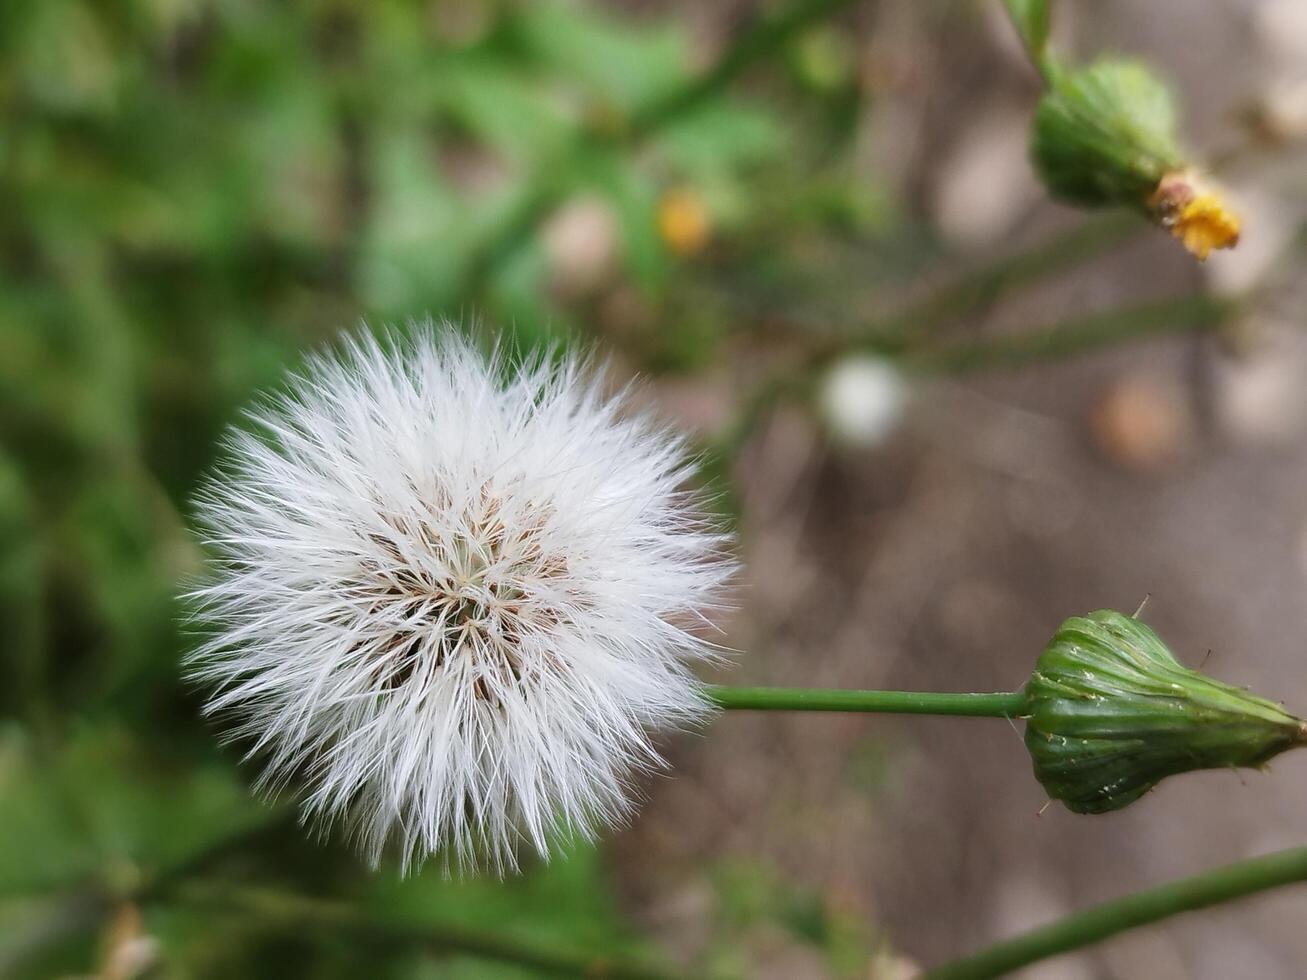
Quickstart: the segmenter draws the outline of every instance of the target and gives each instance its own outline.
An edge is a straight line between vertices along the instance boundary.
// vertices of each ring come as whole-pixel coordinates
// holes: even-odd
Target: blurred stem
[[[1050,10],[1053,0],[1004,0],[1004,7],[1033,65],[1047,84],[1053,69],[1047,50]]]
[[[697,78],[653,100],[633,114],[626,132],[631,140],[637,141],[655,132],[668,123],[703,104],[727,86],[752,64],[778,51],[792,38],[838,10],[851,5],[854,0],[799,0],[778,15],[764,19],[743,34],[725,51],[712,68]]]
[[[738,454],[754,431],[766,420],[773,406],[785,398],[797,396],[807,390],[812,384],[813,367],[805,362],[797,366],[776,371],[766,377],[744,396],[733,419],[715,439],[709,450],[728,463]]]
[[[731,710],[856,712],[914,714],[981,717],[1019,717],[1025,709],[1026,699],[1024,693],[950,693],[800,688],[709,686],[705,692],[708,699],[718,707]]]
[[[530,239],[534,232],[556,208],[564,195],[563,185],[555,175],[565,171],[565,166],[552,162],[546,169],[547,173],[534,180],[514,206],[507,217],[484,244],[471,255],[465,276],[464,289],[465,294],[476,294],[497,269],[501,267]]]
[[[1005,293],[1082,263],[1152,228],[1135,213],[1124,211],[1112,211],[1080,222],[1071,229],[1048,237],[1032,248],[1004,256],[965,273],[917,302],[910,304],[884,321],[863,326],[858,334],[922,334],[930,332],[945,322],[993,302]]]
[[[8,977],[48,975],[37,971],[37,964],[48,957],[49,950],[61,948],[65,943],[92,933],[113,913],[114,905],[99,891],[79,891],[46,901],[24,931],[19,933],[12,929],[0,938],[0,976]]]
[[[284,807],[273,811],[262,820],[236,828],[229,835],[211,842],[209,846],[179,862],[160,870],[149,876],[126,897],[133,902],[143,903],[162,897],[183,886],[190,879],[210,869],[233,855],[257,854],[271,842],[275,842],[282,833],[296,826],[300,822],[295,809]]]
[[[536,171],[527,188],[496,231],[471,257],[465,279],[465,292],[474,293],[528,241],[564,198],[569,184],[559,176],[568,172],[567,160],[593,143],[623,144],[632,148],[705,102],[736,79],[753,64],[775,53],[794,37],[835,11],[851,5],[855,0],[799,0],[779,14],[764,19],[736,39],[707,71],[635,110],[626,122],[605,133],[584,129],[574,135],[557,159],[550,158]]]
[[[1082,222],[1069,231],[1049,237],[1034,248],[1003,257],[965,274],[887,317],[862,325],[856,330],[821,339],[806,355],[763,379],[744,398],[734,419],[716,441],[716,451],[731,459],[768,415],[773,404],[784,398],[801,395],[811,387],[815,373],[849,349],[877,349],[888,354],[906,348],[913,339],[930,334],[947,321],[998,299],[1003,293],[1041,279],[1116,246],[1148,226],[1131,213],[1115,212]]]
[[[987,980],[1059,954],[1084,947],[1117,934],[1174,916],[1278,887],[1307,880],[1307,847],[1298,847],[1236,863],[1144,891],[1087,910],[993,946],[978,953],[927,972],[922,980]]]
[[[878,329],[833,338],[812,348],[807,354],[764,379],[743,400],[736,417],[717,440],[716,451],[729,458],[734,456],[781,398],[809,390],[819,372],[842,355],[857,351],[878,353],[924,373],[962,374],[985,369],[1015,367],[1034,362],[1065,358],[1129,341],[1171,333],[1211,329],[1227,322],[1242,305],[1239,301],[1199,294],[1153,301],[1131,307],[1076,316],[1048,327],[930,348],[913,344],[911,339]]]
[[[141,905],[164,900],[186,885],[189,878],[209,870],[232,855],[256,855],[282,832],[298,823],[295,811],[284,807],[255,823],[240,826],[200,851],[162,869],[147,872],[139,883],[129,889],[112,888],[100,883],[72,890],[51,904],[47,913],[38,920],[36,927],[12,944],[0,950],[0,976],[7,976],[6,968],[12,969],[29,957],[39,956],[42,952],[71,935],[89,932],[100,927],[126,904]],[[70,814],[91,837],[92,829],[79,809],[70,808]],[[63,783],[56,781],[55,788],[63,792]]]
[[[405,923],[382,919],[339,903],[266,888],[235,887],[196,883],[178,890],[179,898],[193,904],[233,911],[289,929],[301,929],[350,936],[359,940],[424,949],[438,953],[470,956],[534,969],[545,974],[572,977],[602,977],[611,980],[672,980],[675,974],[630,961],[518,939],[453,923]]]
[[[1212,328],[1228,320],[1238,305],[1232,301],[1202,294],[1151,302],[1128,308],[1089,314],[1068,319],[1053,327],[959,344],[906,356],[909,364],[931,372],[956,374],[987,368],[1019,366],[1032,361],[1063,358],[1123,342],[1156,335]]]
[[[963,271],[928,290],[922,298],[906,302],[896,309],[844,331],[833,331],[822,340],[841,348],[848,337],[907,338],[931,333],[952,320],[994,303],[1006,293],[1080,265],[1153,229],[1136,213],[1125,210],[1111,210],[1082,219],[1070,228],[1046,236],[1033,246],[1003,255]],[[762,312],[770,319],[777,319],[776,310],[769,308]],[[790,332],[799,335],[805,330],[797,325],[789,325]],[[759,315],[757,310],[741,310],[743,316]]]

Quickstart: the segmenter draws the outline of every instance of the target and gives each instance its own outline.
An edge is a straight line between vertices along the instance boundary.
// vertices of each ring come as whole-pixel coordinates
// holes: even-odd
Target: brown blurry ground
[[[743,504],[744,583],[725,641],[740,652],[731,682],[991,691],[1020,687],[1042,645],[1064,617],[1107,606],[1130,612],[1149,594],[1146,617],[1184,662],[1307,711],[1307,412],[1307,361],[1292,268],[1286,284],[1242,326],[1254,339],[1236,355],[1212,340],[1164,339],[1064,363],[919,383],[906,422],[883,448],[832,448],[809,413],[786,407],[746,447],[735,472]],[[1214,772],[1178,777],[1121,814],[1085,818],[1045,804],[1015,728],[997,720],[739,714],[719,718],[706,736],[671,746],[676,776],[650,785],[651,804],[615,847],[617,874],[636,916],[675,953],[699,952],[718,912],[713,870],[733,857],[756,862],[883,932],[900,953],[923,964],[939,962],[1087,904],[1307,838],[1307,755],[1278,760],[1271,775]],[[910,78],[878,102],[870,158],[898,173],[901,193],[935,218],[967,263],[1044,238],[1083,219],[1044,200],[1025,169],[1021,118],[1035,90],[998,21],[988,34],[960,31],[942,4],[869,4],[860,26],[869,57],[891,50]],[[1284,2],[1105,2],[1063,4],[1063,41],[1085,54],[1112,47],[1151,57],[1180,87],[1192,140],[1214,154],[1251,93],[1264,92],[1295,50],[1307,70],[1307,20]],[[1059,316],[1197,288],[1237,285],[1253,274],[1287,218],[1301,210],[1303,186],[1290,167],[1236,167],[1226,178],[1252,205],[1241,251],[1201,268],[1156,232],[1017,298],[963,317],[961,329],[1054,322]],[[1031,978],[1286,978],[1307,975],[1307,893],[1299,888],[1171,922],[1023,973]],[[823,977],[819,960],[765,928],[748,939],[756,977]],[[721,393],[667,386],[666,410],[697,418]]]

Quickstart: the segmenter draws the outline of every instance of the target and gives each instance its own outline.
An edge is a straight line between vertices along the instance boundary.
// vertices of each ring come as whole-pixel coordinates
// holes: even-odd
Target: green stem
[[[1053,66],[1047,48],[1049,29],[1050,10],[1053,0],[1004,0],[1004,6],[1014,26],[1033,65],[1047,85]]]
[[[773,372],[744,394],[730,422],[711,442],[709,449],[729,464],[738,454],[755,430],[766,421],[773,406],[786,399],[804,394],[813,382],[813,370],[808,369],[806,360],[797,365]]]
[[[1057,922],[1000,943],[964,959],[928,971],[921,980],[988,980],[1053,956],[1095,943],[1111,936],[1174,916],[1278,887],[1307,880],[1307,847],[1299,847],[1231,864],[1224,867],[1179,880],[1083,911]]]
[[[986,717],[1019,717],[1024,711],[1026,699],[1023,693],[952,693],[796,688],[709,686],[705,692],[708,699],[718,707],[733,710],[861,712]]]
[[[978,308],[996,301],[1005,294],[1029,284],[1039,282],[1070,267],[1079,265],[1137,236],[1151,227],[1135,213],[1127,211],[1110,211],[1105,214],[1083,220],[1067,231],[1048,236],[1031,248],[1000,257],[961,274],[919,301],[909,304],[886,320],[865,325],[858,330],[859,336],[925,335],[951,319],[976,312]]]
[[[508,215],[481,247],[470,256],[463,283],[464,293],[476,293],[495,271],[505,265],[532,236],[537,228],[552,214],[564,196],[563,186],[554,173],[565,171],[565,165],[552,162],[546,169],[547,173],[532,183],[512,207]]]
[[[399,945],[445,954],[463,955],[526,967],[550,975],[573,977],[602,977],[608,980],[672,980],[676,975],[648,965],[574,949],[515,938],[454,923],[404,923],[389,919],[382,919],[340,903],[264,888],[203,885],[196,883],[179,889],[177,895],[188,903],[250,915],[265,923],[274,923],[280,928],[324,933],[392,946]]]
[[[626,131],[634,141],[648,136],[673,120],[700,106],[728,85],[751,65],[777,52],[793,37],[844,7],[850,6],[853,0],[800,0],[778,15],[763,20],[738,38],[710,69],[700,76],[654,100],[634,113]]]
[[[1135,307],[1089,314],[1069,319],[1054,327],[952,345],[912,355],[908,361],[923,370],[939,373],[964,373],[980,369],[1018,366],[1034,361],[1063,358],[1128,341],[1162,334],[1212,328],[1226,322],[1238,307],[1234,302],[1200,294],[1149,302]]]
[[[299,824],[298,814],[293,808],[283,807],[272,811],[260,821],[234,828],[229,834],[212,842],[205,848],[175,863],[146,876],[126,897],[130,901],[145,903],[164,897],[193,878],[209,870],[232,856],[255,854],[275,843],[279,837]]]

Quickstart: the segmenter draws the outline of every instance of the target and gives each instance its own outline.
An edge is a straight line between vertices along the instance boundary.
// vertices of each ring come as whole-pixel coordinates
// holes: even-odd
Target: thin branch
[[[921,980],[988,980],[1048,958],[1092,944],[1112,936],[1183,913],[1198,910],[1275,888],[1307,880],[1307,846],[1242,861],[1109,902],[998,944],[969,957],[928,971]]]
[[[739,37],[709,70],[697,78],[651,102],[635,112],[626,130],[633,142],[645,138],[703,104],[726,87],[753,64],[777,52],[792,38],[828,16],[851,4],[855,0],[800,0],[776,16],[764,19]]]
[[[1141,305],[1077,316],[1046,327],[933,347],[915,347],[911,338],[879,330],[844,334],[822,340],[805,354],[763,379],[743,400],[736,417],[717,440],[715,450],[727,456],[734,455],[780,399],[810,389],[816,373],[840,356],[854,351],[877,352],[923,373],[962,374],[983,369],[1008,368],[1045,360],[1053,360],[1163,334],[1212,329],[1228,321],[1242,306],[1241,302],[1200,294],[1150,301]]]
[[[607,980],[673,980],[677,975],[649,965],[595,953],[519,939],[454,923],[405,923],[377,917],[344,904],[271,889],[192,883],[177,889],[177,897],[191,904],[246,915],[288,930],[302,930],[383,943],[388,947],[403,946],[450,955],[463,955],[531,968],[551,976],[603,978]]]
[[[282,834],[300,823],[296,809],[284,806],[267,812],[263,819],[236,827],[227,835],[211,842],[207,847],[173,864],[146,875],[143,880],[127,897],[130,901],[143,903],[162,898],[192,878],[208,871],[232,856],[255,854]]]
[[[995,301],[1006,293],[1083,263],[1134,238],[1152,227],[1131,211],[1114,210],[1082,221],[1070,229],[1048,236],[1033,247],[1000,257],[962,274],[917,302],[909,304],[883,322],[864,325],[858,332],[865,335],[928,333],[950,319],[966,314]]]
[[[1088,314],[1068,319],[1053,327],[956,344],[907,356],[908,363],[926,371],[957,374],[982,369],[1019,366],[1029,362],[1063,358],[1129,341],[1163,334],[1210,329],[1227,321],[1239,306],[1232,301],[1202,294],[1149,302],[1134,307]]]
[[[708,699],[718,707],[733,710],[853,712],[917,714],[980,717],[1020,717],[1026,709],[1026,699],[1023,693],[958,693],[792,688],[711,686],[704,691]]]

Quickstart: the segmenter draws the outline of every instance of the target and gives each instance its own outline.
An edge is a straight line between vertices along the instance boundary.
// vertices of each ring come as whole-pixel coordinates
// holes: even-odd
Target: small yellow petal
[[[706,245],[710,232],[710,221],[704,204],[698,195],[686,188],[676,188],[666,192],[659,201],[657,211],[658,230],[665,245],[674,253],[684,256],[697,252]]]
[[[1188,251],[1200,260],[1205,260],[1213,249],[1231,248],[1239,242],[1240,224],[1238,217],[1229,211],[1218,197],[1212,194],[1202,194],[1184,206],[1170,232],[1180,240]]]
[[[1213,249],[1230,248],[1237,244],[1240,232],[1240,219],[1227,208],[1219,193],[1199,175],[1191,170],[1171,172],[1163,178],[1147,203],[1154,219],[1180,241],[1187,250],[1201,261],[1205,260]]]

